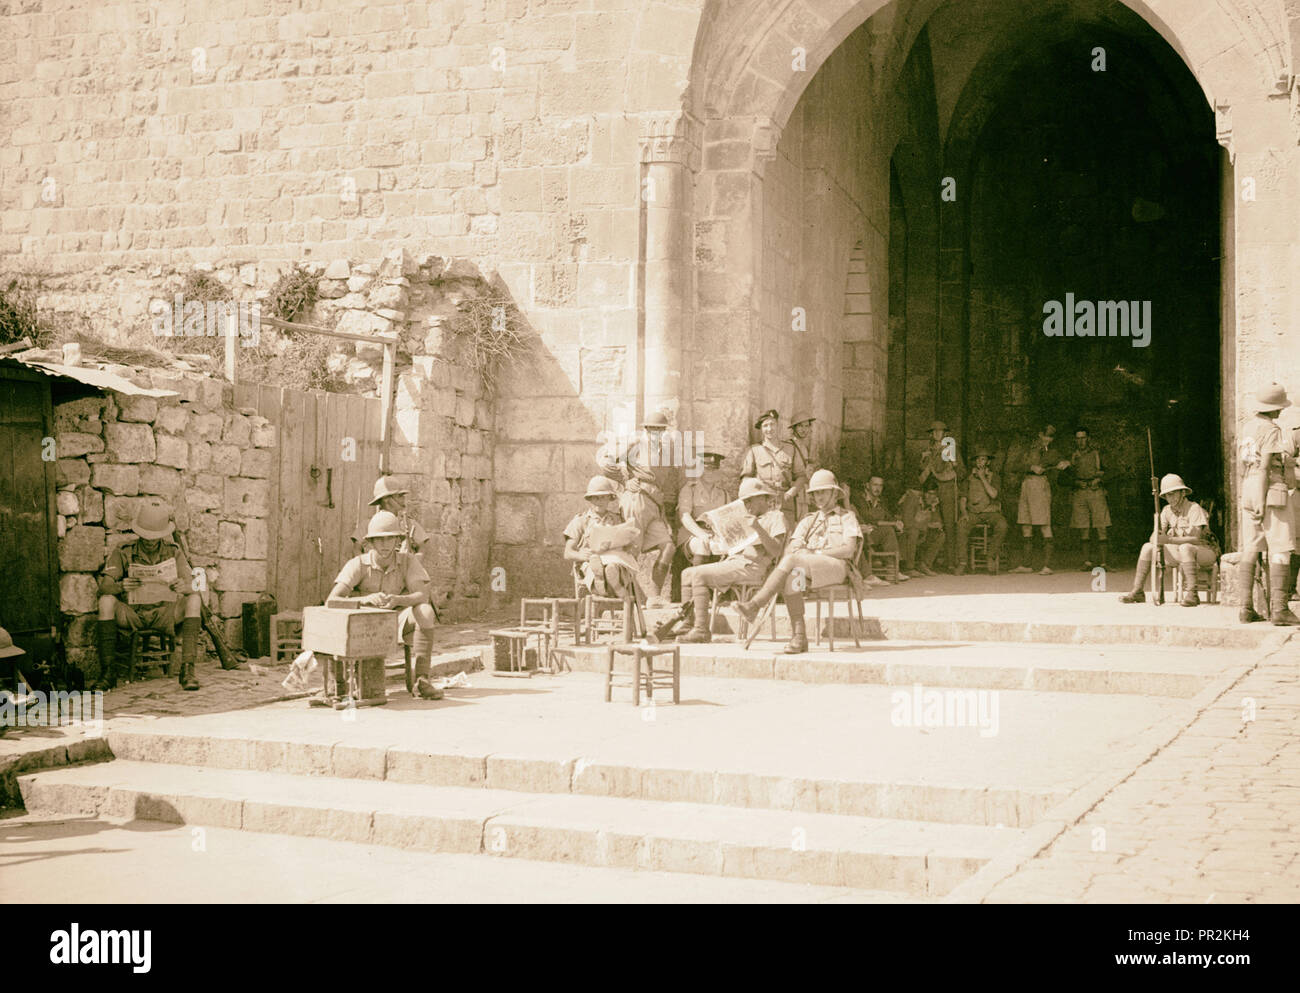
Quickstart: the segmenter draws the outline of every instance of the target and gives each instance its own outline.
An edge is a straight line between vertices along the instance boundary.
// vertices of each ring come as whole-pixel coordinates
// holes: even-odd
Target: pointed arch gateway
[[[1160,49],[1159,72],[1183,72],[1157,117],[1180,105],[1195,121],[1201,143],[1217,141],[1212,232],[1222,246],[1196,246],[1220,271],[1197,278],[1222,286],[1208,306],[1214,334],[1197,345],[1218,352],[1210,383],[1219,461],[1236,424],[1235,395],[1299,362],[1300,339],[1277,332],[1277,313],[1300,313],[1290,289],[1286,261],[1290,248],[1266,228],[1297,221],[1295,130],[1284,95],[1294,23],[1279,0],[1238,0],[1212,5],[1062,0],[1027,18],[1025,5],[995,0],[902,0],[708,4],[703,14],[687,97],[703,139],[694,206],[695,228],[726,249],[696,260],[695,327],[726,327],[736,360],[725,383],[709,383],[708,396],[748,410],[816,396],[819,418],[839,434],[843,459],[904,462],[916,423],[933,414],[969,431],[985,430],[984,395],[968,396],[965,385],[979,373],[991,377],[1003,397],[1034,396],[1015,371],[1033,358],[1008,337],[1007,354],[988,362],[989,329],[1024,321],[1029,304],[971,283],[971,232],[993,230],[1017,238],[1008,221],[980,216],[971,183],[988,185],[998,166],[981,144],[997,118],[1010,87],[1052,86],[1052,60],[1037,59],[1045,80],[1008,84],[1006,70],[1033,56],[1042,37],[1058,48],[1096,32],[1113,50],[1107,72],[1115,73]],[[1246,214],[1234,200],[1235,176],[1258,166],[1271,177],[1267,209]],[[854,277],[874,290],[870,315],[848,313],[848,286]],[[797,339],[788,318],[795,305],[807,312],[807,330]],[[955,179],[957,204],[940,202],[939,178]],[[1253,273],[1250,287],[1233,278],[1246,259]],[[916,69],[920,50],[930,62],[929,79]],[[1182,386],[1205,392],[1204,374]],[[928,213],[938,219],[932,236],[923,233]],[[1138,195],[1143,213],[1159,200]],[[1197,320],[1204,324],[1207,303],[1200,300]],[[1105,189],[1081,198],[1118,196]]]

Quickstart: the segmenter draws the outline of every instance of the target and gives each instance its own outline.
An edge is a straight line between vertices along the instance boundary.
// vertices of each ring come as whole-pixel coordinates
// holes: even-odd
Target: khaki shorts
[[[848,573],[848,564],[845,560],[817,553],[804,551],[793,553],[794,568],[786,581],[783,592],[800,594],[842,583],[846,580]]]
[[[1287,555],[1295,549],[1296,522],[1294,505],[1297,501],[1292,499],[1292,506],[1278,507],[1265,507],[1261,521],[1243,510],[1241,514],[1242,551],[1252,555],[1261,552],[1266,552],[1270,555]]]
[[[765,570],[760,564],[737,558],[730,558],[720,562],[689,567],[682,572],[683,591],[688,586],[698,586],[721,589],[736,586],[754,586],[761,585],[765,577]]]
[[[1071,528],[1109,528],[1111,524],[1106,493],[1104,489],[1076,489],[1072,496]]]
[[[174,633],[176,626],[185,618],[185,598],[178,597],[175,601],[154,605],[128,605],[120,599],[115,599],[114,618],[119,627],[132,631],[141,630],[154,630]]]
[[[1023,525],[1051,527],[1051,496],[1050,485],[1045,476],[1028,476],[1023,481],[1020,492],[1017,523]]]

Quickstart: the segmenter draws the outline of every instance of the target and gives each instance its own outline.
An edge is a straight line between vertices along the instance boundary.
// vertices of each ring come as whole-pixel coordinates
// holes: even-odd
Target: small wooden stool
[[[989,524],[976,524],[972,528],[968,541],[968,568],[972,572],[982,569],[987,569],[991,564],[991,572],[995,575],[999,573],[999,557],[989,558]]]
[[[302,612],[297,611],[275,613],[270,619],[270,656],[273,664],[291,661],[302,652]]]
[[[619,645],[608,645],[606,652],[605,702],[611,702],[614,677],[615,655],[629,655],[632,659],[631,686],[634,705],[639,705],[642,679],[644,674],[645,688],[647,699],[653,699],[654,686],[671,687],[675,705],[680,702],[680,647],[676,645],[644,645],[637,643]],[[670,669],[655,669],[655,658],[664,655],[672,655],[672,665]]]
[[[868,550],[868,568],[870,574],[896,582],[900,573],[899,564],[899,552]],[[883,571],[878,569],[878,565],[884,567]]]
[[[173,660],[176,647],[176,642],[173,634],[163,631],[151,629],[137,629],[131,633],[130,645],[127,669],[127,681],[135,681],[137,666],[143,664],[145,668],[154,667],[162,668],[168,676],[173,675]]]
[[[536,629],[502,629],[490,631],[494,648],[494,666],[491,676],[528,678],[546,666],[550,651],[550,636],[548,631]],[[536,662],[532,667],[528,665],[529,642],[532,638],[536,640],[535,655]]]

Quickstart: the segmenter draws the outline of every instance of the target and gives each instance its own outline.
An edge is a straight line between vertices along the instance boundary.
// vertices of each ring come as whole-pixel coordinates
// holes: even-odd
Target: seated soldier
[[[1166,499],[1167,505],[1161,512],[1159,520],[1161,553],[1165,564],[1181,570],[1184,588],[1181,605],[1191,607],[1200,603],[1197,591],[1198,568],[1214,565],[1218,554],[1209,529],[1208,517],[1202,507],[1187,497],[1191,490],[1179,475],[1170,473],[1161,478],[1160,496]],[[1155,535],[1142,547],[1131,592],[1120,598],[1123,603],[1145,603],[1144,585],[1152,567]]]
[[[792,638],[784,650],[788,655],[807,651],[803,593],[844,582],[859,551],[862,533],[854,511],[838,506],[843,494],[833,473],[824,468],[813,473],[806,490],[817,509],[800,521],[781,560],[758,592],[750,600],[740,602],[737,607],[748,622],[754,623],[760,610],[780,592],[791,618]]]
[[[725,457],[717,453],[705,452],[698,456],[703,466],[700,478],[684,485],[679,494],[678,503],[681,528],[678,535],[678,543],[685,551],[694,567],[716,559],[722,554],[717,548],[706,513],[724,506],[731,499],[721,478],[720,465]],[[689,597],[683,585],[683,601],[689,601]]]
[[[866,537],[869,548],[873,551],[899,554],[899,564],[898,581],[905,581],[910,578],[902,569],[902,558],[898,534],[905,528],[900,514],[890,511],[883,499],[884,481],[881,476],[872,476],[866,489],[859,492],[853,501],[853,506]],[[865,581],[872,586],[873,576],[867,576]]]
[[[592,533],[598,527],[613,529],[626,523],[619,508],[619,494],[615,483],[603,475],[590,478],[585,496],[589,509],[573,517],[563,532],[566,539],[564,558],[574,564],[574,570],[580,584],[596,596],[625,597],[633,592],[631,576],[637,566],[626,548],[638,540],[639,534],[633,526],[620,533],[607,533],[601,538]]]
[[[356,599],[361,606],[400,610],[399,631],[403,640],[414,634],[413,649],[416,694],[425,699],[439,699],[443,694],[432,685],[430,663],[433,634],[437,621],[428,593],[429,578],[419,556],[399,549],[406,533],[399,518],[389,511],[379,511],[371,518],[365,534],[364,552],[346,562],[337,577],[327,600]]]
[[[939,486],[932,478],[925,485],[905,532],[905,549],[910,569],[926,576],[936,575],[933,564],[939,552],[944,547],[945,537],[941,514]]]
[[[110,552],[99,586],[97,638],[103,685],[112,688],[120,677],[116,659],[117,630],[154,630],[174,635],[176,624],[181,626],[182,658],[178,681],[186,691],[200,688],[195,676],[195,665],[199,648],[201,605],[199,592],[194,592],[190,565],[181,549],[170,540],[173,534],[169,507],[160,499],[150,498],[139,506],[132,527],[138,538],[127,542]],[[148,566],[163,564],[169,560],[174,561],[175,579],[164,584],[145,581],[131,574],[133,565]],[[157,602],[124,603],[120,597],[125,592],[128,601],[142,589],[155,591]]]
[[[705,643],[711,641],[710,590],[744,585],[756,586],[762,583],[770,565],[781,555],[785,531],[785,518],[776,502],[776,495],[757,478],[747,477],[741,481],[739,495],[749,516],[748,524],[758,536],[758,541],[729,555],[721,562],[693,566],[682,572],[682,593],[684,602],[692,607],[694,628],[679,640],[689,643]]]
[[[975,467],[964,482],[958,524],[957,554],[963,557],[956,565],[954,572],[958,575],[965,574],[969,535],[976,525],[988,525],[992,530],[987,551],[987,572],[992,573],[995,561],[999,556],[1009,524],[1001,511],[999,478],[990,468],[991,452],[982,447],[977,450]]]

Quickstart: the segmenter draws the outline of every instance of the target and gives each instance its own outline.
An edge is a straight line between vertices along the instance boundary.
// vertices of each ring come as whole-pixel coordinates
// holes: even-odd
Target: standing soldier
[[[779,508],[785,514],[788,532],[793,530],[794,499],[806,480],[794,474],[794,446],[779,441],[780,415],[775,409],[768,409],[756,420],[755,426],[764,436],[761,444],[752,446],[747,450],[741,473],[742,478],[755,477],[776,494],[779,501]]]
[[[664,499],[649,468],[630,463],[631,474],[619,499],[620,508],[625,521],[634,523],[639,534],[639,541],[635,548],[629,547],[637,563],[637,581],[645,596],[647,606],[654,608],[665,606],[668,600],[660,593],[665,579],[671,577],[671,563],[674,551],[673,534],[664,515]]]
[[[1048,473],[1068,467],[1070,462],[1059,460],[1051,449],[1056,433],[1054,425],[1046,424],[1035,439],[1015,462],[1015,469],[1024,476],[1021,484],[1017,519],[1025,539],[1024,560],[1021,565],[1010,571],[1017,573],[1029,573],[1034,571],[1029,563],[1031,541],[1034,528],[1040,529],[1043,548],[1041,575],[1050,575],[1053,571],[1050,567],[1053,537],[1051,522],[1052,496]]]
[[[1102,485],[1104,472],[1101,455],[1098,449],[1091,447],[1089,433],[1085,427],[1077,427],[1075,433],[1076,447],[1069,461],[1073,469],[1074,487],[1072,498],[1071,527],[1079,531],[1084,560],[1081,571],[1092,571],[1093,563],[1089,550],[1089,529],[1096,529],[1098,548],[1098,563],[1102,569],[1107,569],[1107,529],[1111,524],[1106,491]]]
[[[1295,452],[1277,422],[1281,411],[1290,405],[1286,391],[1275,383],[1257,392],[1254,417],[1244,428],[1240,454],[1242,466],[1241,505],[1242,544],[1239,587],[1243,598],[1239,619],[1244,623],[1262,620],[1251,605],[1257,555],[1262,552],[1268,556],[1271,622],[1276,625],[1293,625],[1300,622],[1287,606],[1291,554],[1295,547],[1297,500],[1293,491],[1296,485]]]
[[[406,501],[409,490],[401,488],[391,476],[383,476],[374,483],[372,500],[367,505],[377,508],[375,512],[384,511],[395,514],[400,520],[404,537],[399,550],[406,553],[419,553],[421,546],[428,540],[429,534],[408,512]],[[368,524],[361,522],[351,536],[357,547],[357,554],[361,554],[361,543],[367,539]]]
[[[703,472],[700,479],[688,482],[681,489],[678,501],[680,528],[677,541],[695,567],[724,554],[713,549],[711,531],[706,512],[717,509],[730,502],[730,496],[721,478],[720,465],[724,458],[720,453],[704,452],[699,457],[703,465]],[[687,595],[683,592],[684,602]]]
[[[795,480],[801,481],[795,499],[796,513],[800,519],[810,511],[806,491],[806,482],[813,469],[812,457],[813,453],[813,428],[816,418],[805,412],[796,413],[790,424],[790,442],[794,452],[793,473]]]
[[[999,557],[1008,526],[999,502],[1000,480],[991,468],[991,452],[986,448],[982,447],[977,450],[975,467],[965,483],[958,529],[958,546],[960,554],[965,555],[971,530],[977,525],[986,525],[994,529],[987,552],[987,570],[992,573],[995,562]],[[965,560],[958,564],[956,572],[959,576],[965,572]]]
[[[649,476],[647,481],[653,484],[665,524],[676,521],[679,494],[682,484],[684,459],[683,440],[679,432],[670,432],[668,416],[663,410],[657,410],[647,416],[641,427],[642,435],[628,451],[627,461],[630,468],[648,470]],[[651,595],[655,603],[666,602],[671,591],[671,563],[673,547],[670,528],[667,548],[668,560],[663,566],[663,578]]]
[[[922,454],[918,483],[922,490],[931,478],[937,483],[939,509],[946,538],[947,557],[947,571],[955,572],[958,565],[957,527],[959,484],[966,476],[966,470],[957,452],[955,440],[948,435],[948,427],[942,420],[935,420],[930,427],[930,444]]]

